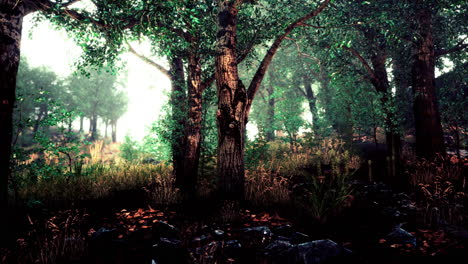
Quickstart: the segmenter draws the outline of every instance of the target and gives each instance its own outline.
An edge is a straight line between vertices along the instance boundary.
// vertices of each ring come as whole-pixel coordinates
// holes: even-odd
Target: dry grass
[[[39,263],[43,264],[54,263],[68,263],[79,260],[86,254],[87,249],[86,234],[83,234],[82,227],[87,218],[87,214],[76,211],[69,210],[64,212],[59,212],[56,216],[52,217],[43,223],[36,223],[34,219],[28,218],[32,228],[25,239],[21,238],[17,240],[19,255],[15,256],[17,263]]]
[[[25,200],[52,201],[56,200],[73,202],[74,201],[99,199],[107,197],[114,191],[140,189],[146,186],[155,186],[154,189],[160,193],[169,192],[168,187],[170,184],[170,176],[173,168],[162,163],[157,165],[145,164],[130,164],[108,165],[99,163],[94,164],[84,165],[83,171],[83,175],[76,177],[57,177],[50,179],[44,179],[40,177],[36,183],[25,185],[19,188],[18,195],[20,199]],[[169,195],[164,194],[166,198]]]
[[[271,167],[266,169],[262,163],[257,169],[251,172],[247,171],[246,170],[245,192],[245,198],[255,206],[264,205],[269,205],[288,204],[290,200],[289,182],[288,178],[278,175],[279,171],[278,169],[274,170]]]

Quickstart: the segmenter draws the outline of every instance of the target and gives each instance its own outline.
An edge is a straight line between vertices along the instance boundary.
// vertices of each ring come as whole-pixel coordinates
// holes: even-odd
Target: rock
[[[225,248],[240,248],[242,247],[241,243],[237,240],[229,240],[225,242]]]
[[[292,244],[287,241],[280,240],[276,240],[271,243],[265,248],[265,254],[267,255],[276,256],[283,255],[289,251],[289,250],[292,246]]]
[[[290,250],[293,246],[292,244],[287,241],[280,240],[276,240],[271,243],[265,248],[265,252],[267,263],[277,264],[284,263],[288,263],[288,261]]]
[[[154,224],[152,230],[153,234],[157,237],[171,238],[175,239],[178,238],[179,232],[175,227],[167,223],[159,221]]]
[[[278,236],[288,237],[292,236],[294,232],[295,232],[291,226],[292,225],[287,224],[285,225],[278,226],[274,228],[273,229],[273,233]]]
[[[416,239],[412,234],[401,228],[401,225],[399,225],[393,229],[393,231],[388,234],[385,238],[388,244],[410,244],[414,246],[416,246]]]
[[[161,238],[157,243],[153,245],[152,254],[152,259],[159,264],[182,264],[189,263],[190,259],[189,253],[188,253],[187,249],[183,248],[180,240],[167,238]]]
[[[213,231],[213,236],[214,238],[220,240],[221,238],[222,240],[225,234],[225,232],[223,230],[217,229]]]
[[[298,244],[306,242],[311,240],[309,236],[303,233],[297,232],[296,232],[292,234],[290,241],[293,244]]]
[[[318,240],[300,244],[296,245],[289,250],[289,256],[288,263],[318,264],[324,263],[334,259],[340,259],[351,254],[351,251],[343,247],[332,241],[327,239],[328,240]]]
[[[225,259],[234,258],[235,258],[241,255],[242,253],[242,247],[241,243],[237,240],[227,240],[224,245],[223,254]]]
[[[247,233],[252,233],[257,235],[261,235],[265,237],[269,237],[273,236],[273,233],[271,231],[269,227],[263,226],[259,226],[257,227],[253,227],[245,228],[241,229],[242,232]]]
[[[273,234],[269,228],[265,226],[257,226],[259,227],[254,227],[244,228],[240,230],[241,232],[241,241],[247,245],[249,245],[253,247],[263,247],[262,245],[269,242],[272,238]]]
[[[287,242],[291,242],[291,238],[290,237],[280,236],[276,236],[276,240],[287,241]]]
[[[110,240],[117,239],[117,233],[116,229],[107,229],[103,227],[99,229],[91,235],[91,241],[104,240]]]
[[[193,239],[190,244],[191,244],[191,247],[200,247],[205,244],[209,241],[210,237],[209,235],[204,235],[193,238]]]

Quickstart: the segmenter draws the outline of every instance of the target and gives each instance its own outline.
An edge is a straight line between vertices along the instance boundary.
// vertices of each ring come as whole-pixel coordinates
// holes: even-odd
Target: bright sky
[[[117,131],[118,140],[120,141],[128,134],[140,141],[147,132],[147,127],[159,117],[161,108],[167,98],[166,94],[170,91],[170,84],[169,79],[152,67],[143,62],[132,54],[121,54],[122,60],[126,62],[126,69],[128,73],[128,80],[123,89],[128,92],[129,102],[128,111],[119,121]],[[56,30],[47,22],[41,23],[33,28],[30,15],[25,18],[23,29],[23,36],[21,46],[22,57],[26,58],[31,66],[45,66],[49,67],[58,74],[64,78],[74,72],[74,63],[80,55],[81,49],[69,38],[64,30]],[[148,45],[140,45],[140,48],[136,43],[135,48],[142,52],[149,49]],[[159,61],[164,65],[167,64],[162,60]]]

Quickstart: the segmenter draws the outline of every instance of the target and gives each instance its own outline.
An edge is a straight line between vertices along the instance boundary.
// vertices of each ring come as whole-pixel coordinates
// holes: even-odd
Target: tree
[[[330,1],[326,0],[315,10],[305,15],[288,25],[274,40],[253,77],[248,89],[244,86],[239,77],[237,62],[237,38],[238,14],[242,1],[218,0],[218,24],[216,66],[216,81],[218,93],[218,109],[217,113],[218,135],[218,152],[217,156],[220,193],[227,199],[243,199],[245,167],[244,159],[245,137],[245,127],[253,100],[261,84],[269,65],[284,39],[300,24],[318,15],[327,6]]]
[[[98,132],[97,128],[98,118],[109,121],[112,129],[112,136],[114,143],[116,139],[116,127],[118,119],[126,112],[128,100],[124,92],[116,90],[116,83],[117,76],[105,71],[91,71],[88,76],[76,74],[69,77],[67,81],[70,92],[77,101],[82,102],[77,105],[77,110],[90,120],[90,140],[93,141],[98,139]]]
[[[2,41],[0,43],[0,122],[2,126],[0,129],[0,149],[3,149],[0,153],[0,209],[5,212],[8,205],[8,183],[10,175],[10,161],[12,140],[13,110],[15,102],[16,82],[20,58],[20,43],[22,34],[22,24],[24,16],[37,11],[50,9],[53,5],[63,6],[67,6],[77,1],[73,0],[63,3],[61,2],[55,3],[45,0],[32,1],[0,0],[0,38]]]

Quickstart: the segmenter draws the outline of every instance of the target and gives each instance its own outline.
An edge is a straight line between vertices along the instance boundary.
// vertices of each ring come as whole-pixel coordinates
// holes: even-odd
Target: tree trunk
[[[105,130],[104,134],[104,138],[107,138],[108,134],[108,130],[109,120],[106,120],[105,123],[105,129],[103,130]]]
[[[68,123],[68,132],[71,133],[73,128],[73,119],[71,118],[69,118]]]
[[[112,130],[111,134],[112,138],[112,142],[115,143],[117,142],[117,120],[112,120],[111,123],[111,130]]]
[[[412,71],[412,83],[414,99],[414,112],[416,136],[416,152],[419,157],[434,158],[438,154],[445,156],[446,152],[440,115],[435,94],[435,63],[434,44],[432,32],[432,19],[431,8],[423,6],[422,1],[418,1],[416,16],[419,25],[419,38],[415,44]]]
[[[266,134],[266,140],[269,141],[274,141],[275,139],[275,107],[274,86],[274,75],[272,70],[270,70],[269,73],[269,79],[270,83],[267,87],[268,97],[267,121]]]
[[[385,120],[384,120],[386,132],[386,138],[387,156],[389,161],[387,165],[389,174],[388,176],[391,181],[398,181],[394,178],[398,173],[400,158],[400,154],[401,140],[398,131],[398,124],[395,123],[396,116],[393,110],[393,103],[387,71],[385,63],[386,63],[387,57],[386,48],[384,44],[375,45],[376,52],[371,57],[371,61],[373,68],[373,73],[374,75],[371,82],[377,91],[382,94],[382,104]],[[369,41],[373,43],[378,42],[376,36],[371,34],[365,34]]]
[[[318,130],[317,132],[318,127],[317,126],[318,120],[316,104],[316,98],[313,92],[312,88],[312,84],[310,79],[309,76],[305,75],[304,74],[303,79],[304,87],[306,94],[310,111],[312,115],[312,119],[311,121],[314,134],[317,134]]]
[[[80,116],[80,123],[79,132],[82,133],[83,132],[84,120],[84,116]]]
[[[97,140],[97,122],[98,118],[97,115],[93,115],[93,117],[91,119],[91,136],[90,140],[93,141]]]
[[[10,160],[12,148],[13,114],[15,100],[16,80],[20,58],[20,45],[22,29],[23,13],[22,5],[17,3],[17,1],[0,1],[0,212],[8,213],[8,185],[11,172],[10,167]],[[0,230],[2,230],[2,237],[6,234],[3,230],[9,226],[6,223],[8,217],[5,215],[0,218]]]
[[[217,124],[218,126],[218,146],[217,157],[218,163],[219,189],[222,198],[227,199],[242,200],[244,196],[244,178],[245,174],[244,153],[247,96],[245,87],[239,80],[237,63],[236,44],[237,17],[238,11],[237,6],[238,2],[225,0],[226,1],[218,1],[218,23],[217,46],[217,54],[215,62],[216,68],[216,80],[218,96]]]
[[[89,134],[91,134],[93,130],[93,117],[92,115],[89,119]]]
[[[185,144],[183,162],[182,180],[178,182],[182,188],[184,199],[189,199],[194,197],[196,189],[200,152],[202,113],[202,101],[201,68],[200,59],[196,53],[189,54],[188,77],[188,117],[185,129]],[[196,50],[194,47],[192,50]]]
[[[187,112],[186,102],[187,98],[185,94],[184,83],[184,71],[182,58],[178,57],[174,57],[171,61],[170,76],[172,89],[171,94],[172,118],[174,122],[172,145],[173,174],[176,180],[176,186],[179,188],[184,188],[184,175],[183,171],[185,135],[185,128]]]
[[[42,105],[41,107],[40,105],[40,108],[38,116],[34,124],[33,131],[33,137],[35,137],[39,129],[40,123],[43,119],[44,114],[45,112]]]

